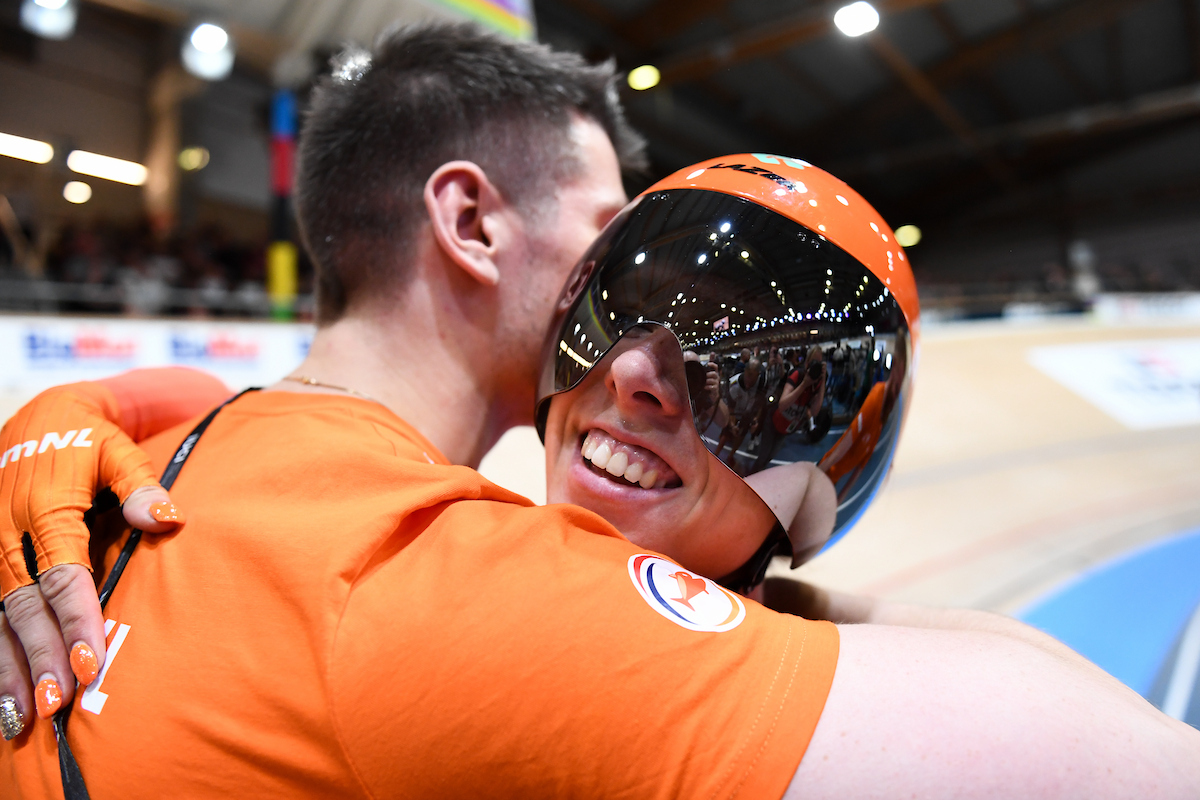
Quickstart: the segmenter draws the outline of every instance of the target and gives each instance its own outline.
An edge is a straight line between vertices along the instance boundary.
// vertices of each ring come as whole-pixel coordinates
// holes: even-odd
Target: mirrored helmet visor
[[[645,194],[613,220],[577,265],[562,294],[546,342],[538,393],[537,426],[543,437],[550,396],[574,388],[629,329],[653,322],[674,332],[682,349],[694,427],[706,448],[743,477],[774,467],[804,461],[816,464],[834,484],[839,504],[831,543],[859,517],[881,485],[891,461],[910,391],[911,338],[905,316],[886,285],[859,261],[815,231],[765,207],[734,195],[699,189],[674,189]],[[720,389],[713,391],[709,373],[716,373]]]

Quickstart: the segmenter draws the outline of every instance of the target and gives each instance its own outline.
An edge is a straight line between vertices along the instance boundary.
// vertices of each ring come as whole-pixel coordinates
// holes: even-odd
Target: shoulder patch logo
[[[635,588],[651,607],[667,619],[689,630],[715,632],[731,630],[739,625],[745,617],[745,606],[739,597],[709,579],[682,568],[663,557],[646,554],[630,556],[628,563],[629,574]]]

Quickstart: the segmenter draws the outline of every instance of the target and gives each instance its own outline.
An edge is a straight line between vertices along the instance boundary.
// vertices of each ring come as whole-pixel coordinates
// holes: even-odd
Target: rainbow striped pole
[[[273,318],[286,320],[294,317],[297,291],[297,248],[292,240],[291,205],[296,139],[296,102],[294,93],[289,90],[277,90],[273,97],[271,111],[271,184],[272,188],[271,237],[266,256],[267,288]]]

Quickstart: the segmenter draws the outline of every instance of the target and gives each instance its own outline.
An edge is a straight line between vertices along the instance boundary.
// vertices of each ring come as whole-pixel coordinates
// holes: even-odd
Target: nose
[[[673,417],[691,413],[682,353],[675,337],[669,331],[660,329],[615,356],[606,379],[608,387],[615,397],[618,408],[625,415],[649,414]]]

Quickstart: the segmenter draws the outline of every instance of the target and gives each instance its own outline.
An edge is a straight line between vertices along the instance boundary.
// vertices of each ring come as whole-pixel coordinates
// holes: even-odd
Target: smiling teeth
[[[606,469],[609,461],[612,456],[612,450],[606,442],[596,447],[590,459],[595,466],[602,469]]]
[[[595,430],[588,433],[581,447],[581,455],[594,466],[604,470],[612,476],[623,478],[631,484],[638,485],[645,489],[650,489],[655,487],[662,472],[656,463],[657,459],[652,453],[644,453],[628,444],[613,440],[606,434]],[[674,475],[668,468],[667,473],[669,484]]]

